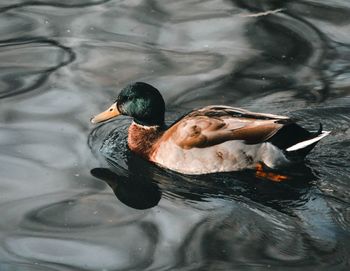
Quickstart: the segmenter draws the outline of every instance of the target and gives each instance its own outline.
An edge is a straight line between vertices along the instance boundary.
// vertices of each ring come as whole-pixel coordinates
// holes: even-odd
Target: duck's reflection
[[[121,202],[130,207],[141,210],[151,208],[157,205],[161,198],[161,192],[159,188],[156,184],[137,174],[133,174],[127,177],[115,173],[109,169],[105,168],[95,168],[91,170],[91,174],[96,177],[106,182],[112,189],[115,195]]]
[[[265,178],[260,177],[256,175],[255,171],[249,170],[240,172],[213,174],[198,176],[191,176],[179,174],[162,169],[142,159],[131,153],[128,153],[127,158],[128,170],[121,168],[112,160],[108,160],[111,168],[95,168],[90,171],[92,175],[106,182],[113,190],[116,196],[121,202],[130,207],[137,209],[147,209],[156,206],[160,200],[163,194],[170,195],[192,201],[207,201],[211,198],[219,198],[242,201],[247,200],[268,206],[288,214],[293,214],[293,208],[300,206],[309,200],[312,193],[312,185],[317,179],[310,168],[303,164],[299,164],[277,173],[288,176],[288,180],[277,183]]]

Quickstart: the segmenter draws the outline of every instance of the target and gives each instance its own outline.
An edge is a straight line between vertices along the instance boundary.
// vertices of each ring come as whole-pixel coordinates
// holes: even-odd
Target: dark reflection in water
[[[133,208],[142,210],[154,207],[159,203],[162,193],[159,186],[162,186],[163,193],[172,195],[192,201],[208,201],[209,197],[228,199],[246,198],[273,208],[280,211],[293,215],[292,208],[304,205],[310,198],[311,183],[315,181],[315,177],[308,168],[294,168],[297,172],[299,176],[291,176],[292,172],[283,172],[289,174],[289,180],[280,184],[277,184],[270,180],[264,178],[260,179],[254,176],[254,172],[214,174],[200,177],[187,176],[170,174],[166,172],[159,172],[157,177],[154,176],[156,169],[151,166],[139,158],[135,157],[138,162],[128,160],[129,169],[130,173],[126,176],[118,170],[114,173],[111,169],[105,168],[95,168],[90,171],[92,175],[106,182],[112,189],[117,198],[126,205]],[[129,166],[134,163],[138,173],[132,173]],[[119,169],[112,166],[114,170]],[[174,179],[176,183],[174,186]]]
[[[33,1],[18,0],[0,2],[0,131],[0,270],[305,270],[347,270],[349,265],[350,215],[349,171],[350,156],[350,59],[349,24],[350,4],[346,1],[240,1],[163,1],[143,0],[133,1],[83,0],[65,1]],[[321,142],[304,163],[282,170],[292,178],[285,182],[277,183],[258,177],[251,171],[191,177],[171,172],[146,162],[129,152],[126,146],[126,130],[131,120],[124,118],[91,129],[88,119],[114,100],[118,89],[135,80],[146,81],[158,87],[165,98],[169,123],[193,107],[211,104],[225,104],[259,111],[291,115],[312,131],[321,121],[326,130],[332,130],[332,134]]]
[[[106,182],[112,189],[117,198],[122,202],[128,206],[133,208],[142,210],[154,207],[158,204],[161,198],[161,193],[159,187],[155,184],[147,180],[147,176],[136,175],[132,177],[127,178],[121,175],[117,175],[108,169],[104,168],[96,168],[91,171],[92,175]]]

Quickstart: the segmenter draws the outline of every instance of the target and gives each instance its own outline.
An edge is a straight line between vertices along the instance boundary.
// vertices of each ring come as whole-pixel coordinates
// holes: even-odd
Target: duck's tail
[[[285,126],[271,139],[271,143],[275,145],[284,151],[287,156],[292,159],[303,159],[316,145],[321,139],[330,134],[330,131],[324,131],[321,122],[318,131],[314,132],[310,132],[305,129],[294,123],[290,124]]]
[[[302,158],[306,156],[316,145],[321,139],[330,134],[330,131],[323,131],[323,128],[321,123],[320,122],[319,130],[316,132],[310,132],[310,137],[306,138],[306,139],[296,143],[289,147],[285,149],[287,155],[291,157],[300,157]]]

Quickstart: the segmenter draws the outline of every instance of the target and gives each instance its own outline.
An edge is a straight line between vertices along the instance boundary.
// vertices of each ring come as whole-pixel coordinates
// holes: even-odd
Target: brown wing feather
[[[208,117],[215,116],[225,116],[238,117],[256,119],[254,120],[261,119],[267,120],[269,119],[285,121],[290,121],[291,119],[289,117],[280,115],[276,115],[267,113],[262,113],[252,112],[241,108],[219,105],[213,105],[194,110],[185,117],[198,116],[210,116]]]
[[[244,140],[246,144],[256,144],[267,140],[274,135],[277,131],[283,127],[285,121],[291,121],[288,117],[256,113],[236,108],[221,106],[210,106],[194,111],[181,119],[166,131],[161,140],[164,141],[171,139],[181,148],[188,149],[196,147],[201,148],[211,146],[222,143],[229,140]]]

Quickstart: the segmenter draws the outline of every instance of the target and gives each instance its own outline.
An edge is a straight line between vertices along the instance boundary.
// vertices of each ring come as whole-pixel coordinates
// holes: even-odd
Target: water
[[[220,1],[115,1],[109,0],[41,1],[3,1],[0,5],[0,128],[0,270],[282,270],[348,270],[350,249],[350,191],[349,187],[350,139],[350,46],[349,33],[350,3],[344,0],[330,1]],[[304,164],[286,169],[292,179],[282,184],[258,178],[250,171],[191,178],[160,169],[136,157],[127,150],[125,144],[126,130],[130,120],[125,118],[96,127],[90,125],[89,118],[110,104],[115,98],[120,88],[135,80],[148,82],[158,87],[166,100],[168,123],[193,107],[215,104],[238,106],[253,110],[294,116],[308,129],[317,129],[319,121],[333,133],[320,143]]]

